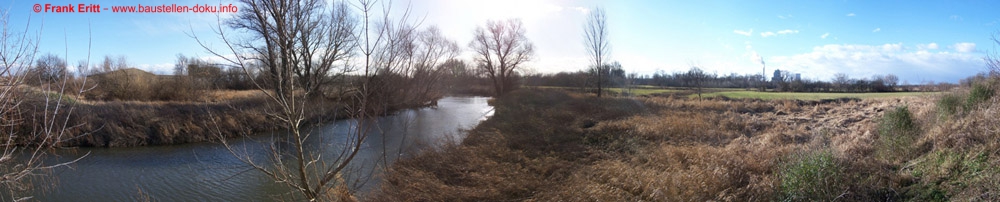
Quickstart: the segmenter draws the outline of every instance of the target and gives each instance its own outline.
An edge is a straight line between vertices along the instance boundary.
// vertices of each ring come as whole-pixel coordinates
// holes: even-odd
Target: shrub
[[[846,193],[848,180],[844,173],[844,168],[836,160],[831,151],[824,150],[819,151],[809,152],[795,156],[792,161],[783,165],[780,174],[780,190],[781,198],[785,201],[804,201],[833,200],[842,196]]]
[[[936,103],[940,111],[945,113],[943,115],[953,115],[960,111],[962,106],[961,101],[961,96],[954,94],[946,94]]]
[[[877,149],[879,156],[891,162],[901,160],[912,157],[913,144],[917,138],[918,131],[918,127],[913,118],[907,106],[901,106],[884,114],[878,126],[879,139]]]
[[[969,111],[978,104],[988,100],[993,96],[993,91],[989,88],[983,85],[977,85],[979,84],[973,86],[968,97],[967,97],[965,105],[965,111]]]
[[[173,78],[163,79],[160,80],[150,87],[152,92],[151,98],[155,100],[172,101],[183,101],[194,100],[203,97],[203,88],[198,86],[191,78],[185,76],[183,77],[178,76]]]
[[[968,95],[949,94],[945,95],[939,100],[937,104],[940,111],[944,112],[944,115],[953,115],[959,112],[968,112],[980,104],[990,99],[994,94],[993,90],[989,86],[982,84],[974,84]],[[963,95],[964,97],[964,103],[963,100]]]

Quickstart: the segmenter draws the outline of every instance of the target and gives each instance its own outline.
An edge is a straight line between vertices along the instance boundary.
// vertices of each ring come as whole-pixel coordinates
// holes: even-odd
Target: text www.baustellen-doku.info
[[[140,4],[132,5],[108,5],[81,3],[77,4],[60,4],[58,5],[46,3],[35,3],[32,8],[35,13],[100,13],[104,12],[121,13],[234,13],[238,11],[238,7],[231,4],[221,5],[203,4],[185,5],[169,4],[147,5]]]

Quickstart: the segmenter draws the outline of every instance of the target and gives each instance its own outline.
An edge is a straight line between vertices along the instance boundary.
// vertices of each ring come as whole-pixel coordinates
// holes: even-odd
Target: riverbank
[[[56,168],[43,177],[46,183],[33,183],[37,187],[28,195],[39,201],[128,201],[146,198],[157,201],[255,201],[296,200],[293,189],[275,181],[261,172],[247,171],[247,166],[224,145],[215,143],[192,143],[173,145],[108,148],[78,148],[53,150],[47,162],[59,163],[73,160],[87,154],[87,156],[69,167]],[[439,107],[402,110],[396,113],[379,118],[379,131],[370,132],[368,144],[359,151],[344,179],[351,182],[363,181],[368,183],[346,186],[360,192],[366,192],[368,185],[377,186],[382,172],[381,163],[393,163],[397,157],[417,153],[421,148],[434,147],[434,142],[459,139],[465,135],[459,131],[472,128],[492,114],[492,108],[487,104],[489,97],[449,97],[439,99]],[[313,132],[309,141],[304,145],[310,151],[320,151],[323,158],[329,162],[342,152],[342,140],[348,136],[353,124],[352,120],[338,120],[307,129]],[[228,143],[233,148],[247,149],[246,155],[255,159],[266,159],[271,157],[273,146],[283,141],[266,134],[247,138],[233,138]]]
[[[209,96],[202,101],[96,101],[78,100],[68,96],[63,97],[62,105],[56,116],[61,124],[64,119],[67,126],[59,140],[61,147],[124,147],[177,144],[218,141],[220,137],[228,138],[239,137],[281,129],[274,119],[267,113],[277,111],[259,91],[249,91],[243,95],[233,96],[234,92],[213,93],[218,95]],[[344,102],[331,98],[312,98],[307,105],[311,108],[306,111],[304,126],[326,123],[348,118]],[[44,123],[45,117],[42,113],[53,113],[54,105],[52,101],[46,106],[44,96],[55,97],[54,93],[42,94],[30,91],[24,94],[27,99],[18,107],[27,121],[22,121],[21,131],[36,131],[29,127],[43,127],[38,123]],[[386,108],[386,115],[402,110],[426,107],[433,103],[396,103]],[[24,138],[15,141],[23,144],[41,141],[37,139]]]
[[[396,162],[390,169],[381,188],[369,196],[369,201],[496,201],[519,200],[555,201],[708,201],[840,200],[855,201],[891,200],[995,200],[1000,187],[991,180],[1000,175],[1000,156],[993,152],[1000,137],[991,132],[1000,129],[994,118],[1000,105],[991,88],[976,88],[939,97],[933,96],[835,100],[827,102],[808,102],[789,100],[729,99],[698,99],[663,97],[601,98],[551,89],[532,89],[517,91],[493,101],[497,113],[469,132],[466,140]]]

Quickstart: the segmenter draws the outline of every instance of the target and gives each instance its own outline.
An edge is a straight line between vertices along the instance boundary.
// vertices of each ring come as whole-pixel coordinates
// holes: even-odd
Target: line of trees
[[[882,75],[876,75],[869,78],[852,78],[843,73],[835,74],[833,79],[826,81],[807,79],[796,79],[792,76],[782,76],[762,84],[763,79],[760,74],[739,75],[734,73],[722,75],[705,71],[695,66],[687,71],[668,73],[662,71],[649,75],[638,75],[633,79],[629,79],[620,68],[614,68],[609,75],[610,79],[609,86],[622,86],[628,79],[632,85],[644,85],[666,87],[677,87],[690,88],[697,91],[702,88],[741,88],[749,90],[760,86],[764,86],[775,91],[790,92],[885,92],[908,91],[937,91],[949,89],[954,84],[944,83],[929,83],[915,84],[901,83],[898,77],[892,74]],[[525,78],[529,85],[548,86],[577,87],[591,87],[595,86],[587,79],[592,79],[593,72],[589,71],[563,72],[551,74],[539,74],[529,75]]]

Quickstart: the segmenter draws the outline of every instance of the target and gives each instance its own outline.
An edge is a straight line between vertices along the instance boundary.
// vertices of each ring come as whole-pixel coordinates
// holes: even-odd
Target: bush
[[[173,78],[162,79],[157,82],[151,87],[152,93],[151,98],[155,100],[170,101],[186,101],[195,100],[202,97],[204,93],[201,87],[195,84],[191,78],[178,76]]]
[[[966,100],[965,107],[965,111],[968,111],[979,104],[988,100],[993,96],[993,91],[986,86],[982,85],[974,85],[969,95]]]
[[[891,162],[907,159],[914,156],[913,151],[913,144],[917,138],[918,130],[918,126],[914,121],[912,115],[907,106],[901,106],[884,114],[878,126],[879,139],[877,149],[879,156]]]
[[[981,103],[988,101],[994,94],[993,90],[989,86],[982,84],[974,84],[971,89],[969,95],[950,94],[944,95],[937,103],[940,111],[944,112],[945,115],[953,115],[959,112],[968,112],[976,107]]]
[[[953,94],[946,94],[936,103],[940,111],[945,113],[943,115],[953,115],[962,110],[962,105],[961,96]]]
[[[823,150],[801,154],[794,157],[792,161],[783,165],[780,174],[780,190],[782,201],[820,201],[827,200],[831,201],[844,195],[848,189],[847,184],[849,181],[844,174],[844,168],[838,163],[833,155],[830,151]]]

